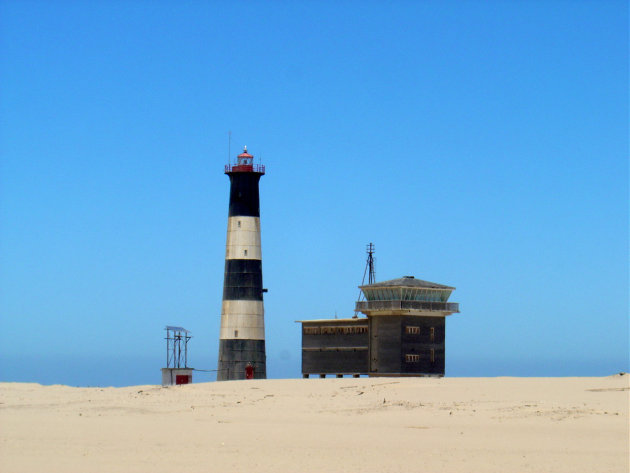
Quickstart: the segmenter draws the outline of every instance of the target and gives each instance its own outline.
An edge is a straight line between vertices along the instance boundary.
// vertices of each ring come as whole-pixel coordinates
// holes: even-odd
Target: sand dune
[[[628,472],[629,438],[629,375],[598,378],[386,378],[235,381],[174,387],[142,386],[119,388],[79,388],[11,383],[0,383],[0,471],[5,472],[362,472]]]

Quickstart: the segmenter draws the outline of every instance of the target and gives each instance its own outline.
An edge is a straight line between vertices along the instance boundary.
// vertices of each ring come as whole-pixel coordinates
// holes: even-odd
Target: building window
[[[321,326],[321,334],[362,334],[368,332],[368,327],[364,326]]]
[[[435,329],[436,328],[432,327],[430,329],[430,339],[431,341],[435,341]]]
[[[234,337],[237,338],[238,336],[238,330],[235,330],[234,333]]]
[[[320,330],[319,327],[304,327],[303,333],[306,335],[316,335],[320,334]]]
[[[420,327],[416,326],[406,326],[405,331],[406,334],[419,334],[420,332]]]
[[[244,251],[244,256],[247,256],[248,252],[246,248]]]
[[[237,221],[237,224],[238,228],[241,228],[241,221]]]
[[[406,354],[405,357],[405,361],[408,363],[415,363],[420,361],[420,355],[416,354]]]

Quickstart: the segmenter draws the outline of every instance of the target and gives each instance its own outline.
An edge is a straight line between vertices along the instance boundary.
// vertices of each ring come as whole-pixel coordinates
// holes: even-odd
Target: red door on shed
[[[187,384],[189,384],[189,376],[187,375],[176,375],[176,385]]]

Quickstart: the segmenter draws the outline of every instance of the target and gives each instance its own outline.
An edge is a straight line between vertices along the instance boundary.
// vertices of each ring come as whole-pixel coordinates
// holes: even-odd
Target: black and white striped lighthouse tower
[[[262,263],[260,229],[259,188],[260,177],[265,174],[264,165],[254,165],[252,156],[245,146],[243,153],[238,156],[236,165],[226,164],[225,173],[230,177],[230,196],[226,248],[226,254],[221,321],[217,380],[236,380],[250,378],[266,379],[266,365],[263,297],[262,274]]]

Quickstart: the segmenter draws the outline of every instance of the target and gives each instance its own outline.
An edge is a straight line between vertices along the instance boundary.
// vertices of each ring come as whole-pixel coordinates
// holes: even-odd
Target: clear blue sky
[[[228,159],[228,131],[232,130],[232,156],[244,145],[268,167],[260,185],[268,368],[269,377],[300,376],[300,319],[351,315],[365,265],[365,244],[375,242],[378,281],[408,275],[457,287],[451,299],[461,304],[461,313],[447,319],[447,376],[540,375],[608,375],[628,368],[628,6],[626,1],[409,1],[217,2],[171,1],[55,2],[4,1],[0,2],[0,379],[81,385],[157,384],[164,361],[164,325],[181,325],[192,331],[190,364],[201,369],[216,369],[229,183],[222,170]],[[212,375],[197,374],[196,381],[212,380]]]

